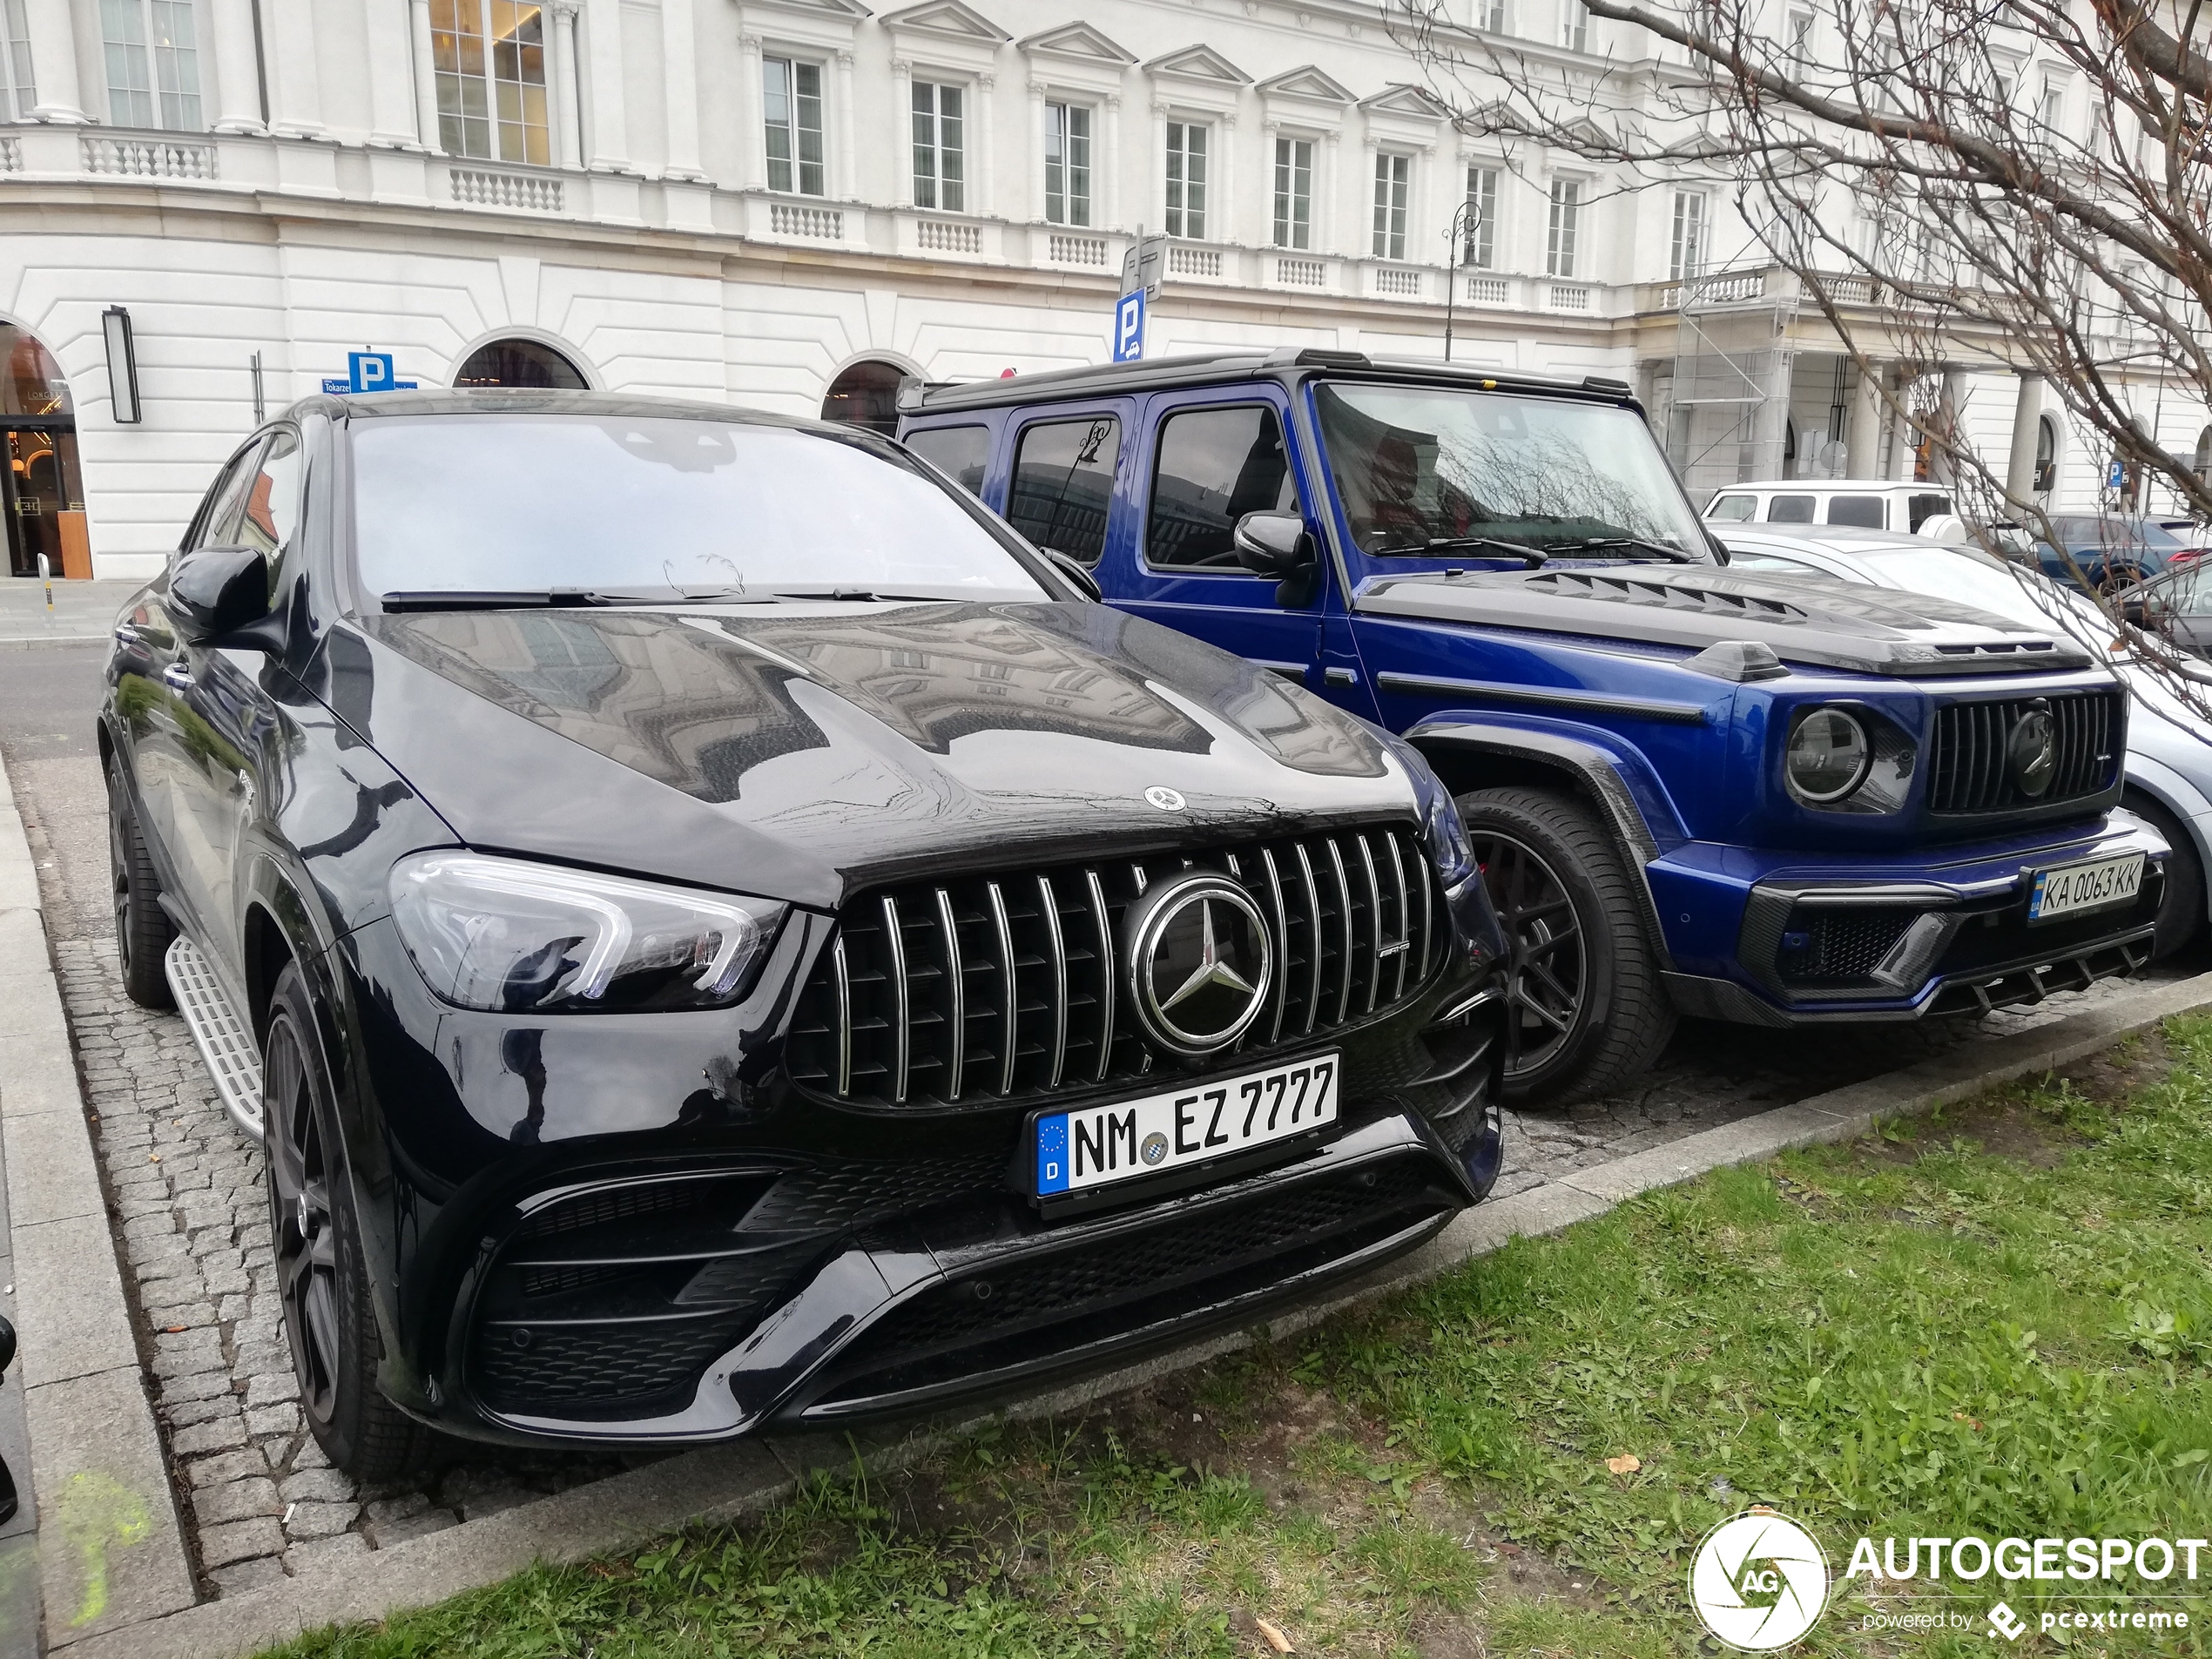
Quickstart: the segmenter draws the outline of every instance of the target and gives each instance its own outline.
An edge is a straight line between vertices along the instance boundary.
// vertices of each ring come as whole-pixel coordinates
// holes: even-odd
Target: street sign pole
[[[1141,361],[1143,355],[1145,327],[1150,301],[1157,295],[1165,259],[1165,236],[1147,237],[1140,225],[1138,234],[1124,254],[1120,293],[1115,309],[1112,335],[1112,360],[1116,362]]]

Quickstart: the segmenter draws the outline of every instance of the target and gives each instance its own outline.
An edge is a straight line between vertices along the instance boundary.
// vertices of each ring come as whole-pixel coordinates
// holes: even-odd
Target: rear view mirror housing
[[[1103,591],[1092,570],[1071,555],[1055,548],[1042,547],[1038,550],[1051,562],[1056,571],[1075,584],[1089,602],[1103,603]]]
[[[170,579],[168,605],[180,638],[193,646],[223,643],[272,615],[269,568],[260,550],[238,545],[194,548],[179,557]],[[256,638],[238,640],[238,644],[270,649],[272,643]]]
[[[1313,560],[1312,541],[1299,514],[1258,510],[1245,515],[1236,523],[1232,540],[1239,562],[1251,572],[1282,579]]]

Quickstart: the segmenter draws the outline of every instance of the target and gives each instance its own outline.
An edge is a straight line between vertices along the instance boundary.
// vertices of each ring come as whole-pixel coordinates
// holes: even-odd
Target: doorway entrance
[[[57,361],[36,338],[13,325],[0,322],[0,518],[4,518],[10,576],[37,577],[39,556],[44,555],[54,575],[89,577],[91,573],[72,406]]]
[[[898,365],[878,360],[862,360],[847,366],[831,383],[821,407],[822,420],[858,426],[888,435],[895,434],[899,421],[896,395],[906,374]]]

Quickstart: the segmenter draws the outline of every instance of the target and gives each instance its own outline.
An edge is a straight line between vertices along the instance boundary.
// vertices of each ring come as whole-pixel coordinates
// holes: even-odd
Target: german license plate
[[[1035,1125],[1035,1189],[1039,1197],[1085,1190],[1212,1160],[1299,1135],[1337,1121],[1339,1060],[1331,1054],[1111,1104],[1038,1117]]]
[[[2029,920],[2033,922],[2126,903],[2138,896],[2146,862],[2143,853],[2132,854],[2056,867],[2034,873],[2029,904]]]

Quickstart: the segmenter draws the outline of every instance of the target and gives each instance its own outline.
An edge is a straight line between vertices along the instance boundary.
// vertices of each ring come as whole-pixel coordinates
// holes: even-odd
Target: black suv
[[[1232,656],[1082,598],[1072,579],[898,446],[860,432],[682,404],[583,395],[400,395],[306,401],[246,442],[215,482],[171,566],[119,618],[98,735],[111,786],[117,923],[130,995],[181,1008],[239,1124],[265,1143],[278,1274],[307,1420],[336,1464],[369,1480],[407,1469],[435,1427],[504,1441],[699,1440],[926,1408],[1166,1343],[1411,1248],[1488,1190],[1499,1166],[1500,936],[1451,799],[1411,748]]]

